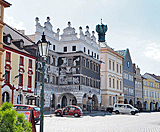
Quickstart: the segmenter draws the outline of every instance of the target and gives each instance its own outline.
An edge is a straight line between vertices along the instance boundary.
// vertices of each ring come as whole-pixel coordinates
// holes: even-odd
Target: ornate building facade
[[[96,43],[96,39],[94,35],[94,31],[92,31],[92,35],[90,34],[88,25],[86,26],[86,30],[84,34],[81,27],[79,27],[79,34],[76,33],[74,28],[72,27],[70,22],[68,22],[68,26],[64,29],[62,35],[59,34],[60,31],[59,27],[55,33],[52,29],[52,26],[50,22],[50,18],[48,16],[46,21],[43,27],[39,22],[39,18],[36,18],[36,32],[34,35],[30,35],[30,38],[34,39],[35,42],[38,42],[41,38],[43,31],[46,36],[47,41],[50,41],[49,56],[48,56],[45,68],[45,86],[44,91],[45,95],[45,108],[52,108],[63,107],[67,105],[78,105],[82,108],[86,108],[87,104],[92,104],[92,109],[97,110],[101,102],[100,89],[100,45]],[[36,70],[37,74],[36,79],[36,88],[35,94],[40,95],[41,75],[41,58],[38,58],[37,63]],[[88,100],[88,96],[92,97]]]
[[[5,50],[3,55],[2,56],[2,62],[3,72],[2,70],[4,82],[2,84],[2,103],[5,102],[11,102],[14,104],[28,104],[26,96],[34,95],[35,81],[35,68],[36,56],[29,50],[25,48],[27,47],[34,46],[34,42],[21,32],[15,29],[8,25],[4,25],[3,36],[3,46]]]

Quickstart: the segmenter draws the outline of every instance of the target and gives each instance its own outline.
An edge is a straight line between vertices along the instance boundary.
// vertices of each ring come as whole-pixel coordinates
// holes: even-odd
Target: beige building
[[[114,103],[122,103],[124,102],[123,85],[123,75],[122,77],[123,70],[122,72],[123,68],[122,66],[123,60],[123,56],[116,52],[111,48],[108,46],[106,46],[101,48],[101,61],[105,63],[102,63],[101,66],[101,70],[100,68],[101,74],[101,91],[102,105],[106,107],[105,108],[109,107],[113,107]]]
[[[29,50],[26,49],[27,47],[34,46],[34,42],[32,41],[26,36],[22,33],[8,25],[4,25],[3,36],[3,47],[5,50],[2,56],[2,76],[4,80],[2,84],[2,103],[5,102],[11,102],[14,104],[26,104],[28,103],[26,97],[26,96],[30,96],[34,94],[35,82],[35,64],[36,58],[33,53]]]

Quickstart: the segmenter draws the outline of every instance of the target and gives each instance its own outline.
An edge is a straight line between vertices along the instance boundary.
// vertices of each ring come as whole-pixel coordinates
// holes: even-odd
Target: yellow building
[[[153,76],[153,74],[145,73],[143,76],[144,80],[143,78],[143,92],[144,104],[144,108],[146,111],[150,110],[148,111],[153,111],[158,110],[160,102],[160,86],[159,88],[160,81]]]
[[[2,65],[2,61],[1,58],[2,60],[2,55],[4,51],[3,46],[3,26],[6,24],[3,22],[4,14],[4,8],[9,7],[10,7],[11,4],[3,0],[0,0],[0,107],[1,105],[1,94],[2,96],[1,91],[3,79],[2,76],[2,67],[1,63]]]
[[[32,41],[26,36],[24,34],[13,28],[8,25],[4,25],[3,36],[3,46],[5,50],[3,55],[2,56],[3,77],[5,80],[2,84],[2,102],[11,102],[14,104],[26,104],[28,103],[26,97],[26,96],[30,96],[34,94],[35,84],[35,63],[36,59],[35,55],[31,52],[33,50],[29,50],[28,47],[35,46],[33,41]]]

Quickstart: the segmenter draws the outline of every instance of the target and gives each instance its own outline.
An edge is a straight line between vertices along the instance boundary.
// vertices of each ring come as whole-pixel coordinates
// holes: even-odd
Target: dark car
[[[34,120],[38,122],[40,119],[40,108],[36,106],[32,105],[28,105],[18,104],[16,105],[14,105],[13,108],[18,109],[32,109],[34,114]]]
[[[62,109],[58,109],[55,111],[55,115],[58,116],[73,116],[78,117],[82,116],[82,109],[80,107],[76,106],[66,106],[66,107]]]

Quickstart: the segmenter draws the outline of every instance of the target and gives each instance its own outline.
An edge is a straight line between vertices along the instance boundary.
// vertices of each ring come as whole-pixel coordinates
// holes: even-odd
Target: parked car
[[[114,112],[113,111],[113,107],[107,107],[106,111],[108,111],[110,113]]]
[[[40,119],[40,108],[36,106],[32,105],[28,105],[16,104],[18,105],[14,105],[13,108],[18,109],[32,109],[34,114],[34,118],[36,122],[37,120],[37,123]]]
[[[114,112],[117,114],[122,113],[128,113],[129,115],[129,113],[133,115],[134,115],[139,112],[138,109],[133,107],[132,105],[128,104],[114,104],[113,111]]]
[[[66,106],[66,107],[62,109],[58,109],[55,111],[55,115],[58,116],[73,116],[78,117],[82,116],[82,112],[83,113],[81,108],[77,106]]]

